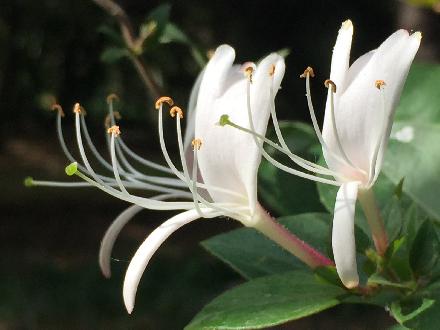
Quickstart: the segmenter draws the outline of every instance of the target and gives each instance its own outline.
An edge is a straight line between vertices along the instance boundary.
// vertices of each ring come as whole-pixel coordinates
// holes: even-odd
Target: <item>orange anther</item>
[[[179,118],[183,118],[183,112],[181,108],[177,106],[173,106],[170,110],[170,114],[173,119],[176,115],[176,112],[179,117]]]
[[[110,134],[114,134],[115,136],[119,136],[121,133],[119,127],[119,126],[114,125],[107,129],[107,133]]]
[[[312,67],[308,66],[305,70],[304,73],[300,75],[300,78],[306,78],[308,76],[313,77],[311,78],[315,77],[314,71]]]
[[[63,110],[61,106],[60,105],[55,103],[55,104],[52,105],[51,108],[52,111],[58,111],[58,112],[63,118],[64,116],[65,115]]]
[[[191,145],[192,143],[193,149],[201,150],[200,149],[202,145],[202,141],[201,140],[196,138],[197,139],[193,139]]]
[[[330,88],[330,85],[334,94],[335,92],[336,94],[336,89],[337,89],[336,85],[332,80],[328,79],[324,82],[325,87]]]
[[[174,102],[170,97],[166,96],[162,96],[156,101],[155,106],[156,109],[160,109],[160,108],[163,103],[167,103],[169,106],[173,106],[174,104]]]
[[[376,80],[375,82],[375,86],[377,89],[381,89],[382,87],[386,85],[385,81],[383,80]]]

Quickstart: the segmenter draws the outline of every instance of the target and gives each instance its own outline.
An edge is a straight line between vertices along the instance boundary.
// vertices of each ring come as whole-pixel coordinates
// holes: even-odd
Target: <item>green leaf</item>
[[[417,233],[411,248],[410,255],[410,264],[412,269],[415,273],[419,275],[428,274],[438,261],[440,246],[440,242],[434,224],[430,220],[426,220],[421,226]]]
[[[395,117],[396,121],[412,121],[415,123],[440,123],[440,113],[439,109],[440,101],[440,93],[438,93],[438,87],[440,83],[440,65],[436,64],[422,63],[415,63],[412,66],[406,82],[404,90]]]
[[[437,307],[433,310],[439,312],[439,307],[435,300],[424,298],[415,309],[413,306],[409,312],[405,313],[403,311],[403,307],[401,302],[393,302],[391,305],[391,312],[394,318],[400,323],[413,329],[427,330],[432,329],[438,329],[438,322],[431,322],[431,325],[428,327],[420,327],[419,325],[424,317],[425,319],[427,314],[423,315],[423,314],[428,311],[434,306]],[[406,309],[410,309],[407,306]],[[422,318],[419,317],[422,316]]]
[[[241,228],[227,233],[218,235],[202,242],[203,247],[229,265],[246,278],[254,278],[277,273],[289,271],[297,269],[308,269],[305,265],[295,257],[261,234],[252,228]],[[302,239],[326,255],[330,252],[330,232],[331,218],[329,214],[311,213],[279,218],[278,221]]]
[[[368,285],[375,284],[376,284],[384,286],[399,288],[410,288],[413,286],[410,284],[411,283],[407,284],[392,282],[380,275],[376,273],[375,273],[368,278]]]
[[[384,223],[388,236],[388,240],[391,242],[395,240],[400,234],[402,230],[403,224],[403,213],[402,209],[401,200],[395,195],[390,198],[388,203],[383,210],[383,215]]]
[[[316,184],[311,181],[292,175],[280,170],[263,159],[259,172],[259,190],[260,198],[263,204],[268,206],[269,210],[279,215],[288,215],[306,212],[316,212],[324,210],[319,200]],[[316,147],[317,143],[317,139],[313,130],[310,126],[302,123],[294,122],[280,122],[280,126],[286,143],[293,152],[312,161],[316,161],[317,156],[313,151]],[[271,148],[267,148],[269,154],[276,157],[276,159],[293,166],[293,162],[287,157],[282,155]],[[267,135],[273,141],[277,141],[273,131]]]
[[[440,219],[440,204],[438,201],[438,191],[440,191],[440,178],[438,170],[440,165],[440,131],[440,124],[426,124],[410,122],[396,122],[394,125],[394,132],[398,132],[407,129],[411,130],[413,136],[412,140],[405,143],[395,140],[391,140],[385,158],[382,171],[392,182],[396,184],[400,181],[402,177],[405,177],[405,183],[402,190],[427,213],[433,218]]]
[[[314,314],[339,304],[338,297],[343,295],[347,292],[336,286],[318,282],[312,272],[296,271],[277,275],[268,276],[247,282],[224,293],[203,308],[186,328],[187,330],[196,329],[259,329],[284,323]]]
[[[123,58],[129,57],[130,53],[129,52],[126,48],[111,47],[107,47],[101,54],[100,60],[104,62],[111,64],[116,62],[122,59]]]
[[[190,41],[186,34],[179,28],[174,24],[172,23],[167,23],[165,27],[162,34],[159,38],[159,42],[162,43],[168,43],[175,42],[184,44],[188,44],[191,42]]]

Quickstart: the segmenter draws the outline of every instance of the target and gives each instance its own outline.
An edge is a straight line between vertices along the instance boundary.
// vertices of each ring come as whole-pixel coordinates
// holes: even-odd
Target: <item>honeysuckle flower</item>
[[[283,58],[276,54],[269,55],[258,64],[233,65],[236,52],[230,46],[224,45],[218,48],[200,77],[192,93],[189,119],[194,121],[187,124],[186,139],[182,137],[181,121],[184,115],[182,109],[176,106],[170,97],[162,97],[157,101],[159,138],[160,146],[168,167],[148,161],[135,153],[122,141],[113,110],[113,97],[109,98],[109,144],[111,163],[107,162],[94,147],[87,130],[81,106],[77,103],[74,108],[77,142],[83,165],[74,162],[65,169],[69,175],[77,175],[89,184],[133,205],[120,214],[106,232],[101,245],[100,264],[104,274],[110,277],[110,258],[113,245],[123,226],[136,214],[144,208],[155,210],[183,210],[164,222],[152,232],[140,246],[131,260],[126,273],[123,288],[124,303],[129,313],[133,310],[138,283],[152,256],[160,246],[174,231],[196,219],[226,216],[239,221],[246,226],[255,228],[296,256],[312,268],[333,265],[332,261],[325,257],[277,223],[257,202],[257,172],[261,159],[261,146],[255,144],[254,138],[235,129],[220,127],[218,120],[220,115],[225,113],[245,128],[250,129],[248,115],[253,116],[252,131],[264,136],[274,99],[283,78],[285,67]],[[163,111],[166,106],[170,108],[170,116],[175,118],[181,170],[173,163],[165,143],[163,123]],[[82,141],[83,135],[92,152],[101,164],[113,173],[113,177],[96,174],[88,159]],[[133,167],[128,158],[177,177],[152,177],[141,173]],[[61,129],[61,109],[58,108],[58,130],[61,144],[68,158],[74,161],[64,142]],[[151,198],[134,195],[130,188],[143,189],[161,193]],[[166,201],[171,198],[181,201]]]
[[[421,33],[417,32],[410,35],[406,30],[399,30],[386,39],[377,49],[366,53],[349,66],[349,60],[353,29],[352,23],[348,20],[342,24],[333,52],[330,79],[336,87],[336,92],[330,87],[326,108],[322,134],[324,142],[323,151],[326,162],[330,169],[340,174],[342,184],[338,192],[335,205],[332,240],[334,257],[339,275],[347,287],[357,286],[359,280],[356,267],[354,229],[354,213],[357,196],[360,201],[369,223],[378,253],[384,254],[387,248],[387,236],[375,204],[371,189],[378,177],[383,162],[383,158],[390,135],[395,111],[411,64],[420,45]],[[343,160],[336,159],[335,155]]]
[[[333,52],[330,79],[325,82],[328,92],[323,129],[321,134],[310,95],[310,78],[314,76],[313,68],[308,67],[301,76],[306,80],[306,94],[313,125],[320,142],[328,169],[300,158],[291,151],[286,144],[279,128],[274,106],[272,106],[272,119],[280,145],[269,140],[252,129],[247,129],[227,117],[223,117],[225,125],[233,126],[254,136],[257,144],[264,142],[287,155],[299,166],[320,176],[300,171],[283,165],[262,150],[263,156],[275,166],[287,172],[324,183],[340,186],[335,203],[332,237],[332,245],[337,271],[343,284],[349,288],[357,287],[359,281],[356,260],[354,229],[355,203],[359,198],[372,232],[374,243],[379,254],[384,254],[387,248],[387,238],[383,223],[371,189],[378,177],[392,126],[394,113],[411,64],[420,45],[421,32],[410,34],[404,30],[397,31],[388,38],[375,50],[366,53],[349,66],[349,60],[353,31],[352,21],[348,20],[342,24]],[[325,178],[321,176],[333,176],[335,180]],[[249,115],[249,122],[254,121],[253,116]]]

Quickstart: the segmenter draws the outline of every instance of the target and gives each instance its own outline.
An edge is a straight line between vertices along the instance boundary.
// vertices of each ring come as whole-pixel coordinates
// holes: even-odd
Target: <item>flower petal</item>
[[[109,227],[106,232],[101,242],[99,253],[99,263],[101,270],[105,277],[110,278],[111,276],[111,270],[110,263],[112,250],[117,237],[122,229],[136,214],[140,212],[143,208],[137,205],[132,205],[120,213],[117,217]]]
[[[343,284],[348,288],[353,288],[357,286],[359,282],[356,259],[356,254],[354,230],[355,203],[356,204],[359,182],[349,182],[341,185],[336,198],[333,223],[332,236],[332,246],[337,272]]]
[[[348,157],[355,165],[366,173],[371,173],[370,168],[374,158],[374,152],[381,136],[383,137],[376,167],[380,170],[384,150],[388,140],[396,107],[411,64],[420,44],[420,33],[415,33],[410,36],[406,30],[399,30],[385,40],[377,50],[369,53],[350,69],[346,81],[350,84],[336,91],[335,98],[335,116],[340,140]],[[334,152],[339,153],[329,113],[330,104],[328,100],[324,122],[323,135],[327,146]],[[355,180],[359,178],[330,157],[326,153],[326,161],[330,168]],[[375,80],[384,80],[386,84],[384,89],[385,97],[385,107],[383,103],[381,93],[375,86]],[[385,126],[385,133],[381,132]]]
[[[345,20],[342,24],[338,34],[337,40],[333,50],[331,65],[331,71],[330,78],[336,85],[338,89],[344,88],[343,83],[349,67],[349,62],[350,54],[353,32],[353,26],[351,20]]]
[[[134,307],[135,298],[138,285],[141,277],[152,256],[166,239],[179,228],[200,217],[196,210],[189,210],[176,215],[165,222],[153,231],[140,246],[131,260],[125,275],[123,290],[123,296],[125,305],[128,313],[131,313]],[[212,215],[218,215],[218,212],[208,210],[204,210],[205,213]]]
[[[233,59],[230,55],[234,51],[225,52],[224,48],[229,46],[221,46],[216,52],[207,67],[201,86],[197,105],[196,124],[196,137],[202,139],[203,147],[198,153],[199,161],[199,166],[204,182],[210,185],[233,190],[247,197],[252,213],[256,205],[256,183],[258,167],[261,159],[261,155],[253,137],[229,126],[221,127],[217,124],[221,115],[228,114],[232,121],[244,127],[249,127],[246,90],[247,80],[240,67],[232,65]],[[270,113],[271,95],[271,86],[273,90],[273,96],[277,92],[284,73],[284,61],[282,57],[276,54],[271,54],[261,61],[253,75],[253,82],[251,86],[251,106],[253,114],[255,128],[258,133],[265,134]],[[235,197],[216,191],[210,191],[211,197],[217,202],[236,202]],[[272,65],[276,65],[273,77],[269,73]],[[226,52],[228,61],[224,60]],[[204,86],[209,84],[209,88]]]

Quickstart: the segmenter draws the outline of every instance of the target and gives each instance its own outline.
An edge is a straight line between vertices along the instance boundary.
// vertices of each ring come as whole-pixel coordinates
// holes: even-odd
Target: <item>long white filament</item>
[[[212,203],[208,201],[198,194],[197,189],[197,185],[201,185],[197,181],[197,150],[198,148],[195,144],[194,149],[193,172],[193,179],[190,178],[185,157],[185,153],[182,136],[180,120],[180,116],[176,114],[176,126],[178,141],[179,152],[181,160],[184,176],[186,180],[188,187],[192,194],[195,208],[198,213],[200,217],[208,218],[212,216],[203,213],[200,207],[199,202],[203,205],[207,207],[218,211],[225,215],[234,216],[240,218],[241,214],[231,211],[231,208],[227,209],[221,207],[216,203]],[[237,194],[241,199],[242,195]],[[208,186],[210,190],[212,186]],[[234,209],[238,209],[235,206]]]
[[[332,185],[340,186],[341,184],[339,182],[319,177],[296,170],[286,166],[280,163],[271,157],[264,149],[257,137],[253,133],[254,140],[256,144],[259,148],[264,158],[270,162],[274,166],[288,173],[301,177],[315,181]],[[251,83],[251,79],[248,79],[246,85],[246,99],[248,116],[249,124],[251,131],[255,132],[255,129],[253,121],[251,104],[250,89]]]
[[[344,165],[348,165],[360,171],[365,172],[360,169],[352,164],[346,155],[344,158],[345,153],[340,142],[339,136],[336,128],[336,123],[334,113],[334,102],[333,97],[334,95],[332,90],[333,86],[329,86],[329,92],[333,94],[331,94],[331,103],[332,123],[335,135],[337,139],[338,148],[342,150],[341,153],[344,157],[341,157],[328,147],[324,140],[316,118],[315,112],[311,96],[310,81],[310,72],[305,72],[306,80],[306,97],[309,111],[313,127],[316,135],[323,149],[325,149],[335,160]]]
[[[385,90],[384,86],[380,86],[379,90],[381,99],[382,113],[382,120],[380,129],[380,133],[374,149],[372,160],[371,160],[368,186],[371,186],[374,182],[378,175],[376,172],[376,165],[380,148],[383,142],[383,139],[385,135],[387,127],[387,124],[389,121],[387,117],[386,107]]]
[[[277,117],[275,109],[274,100],[274,95],[272,85],[270,89],[271,97],[270,95],[271,101],[271,116],[273,124],[277,138],[281,145],[282,149],[275,148],[286,154],[293,162],[307,170],[324,175],[328,175],[337,176],[337,173],[328,169],[324,167],[309,161],[293,153],[288,146],[282,134]]]
[[[112,131],[111,136],[110,146],[111,156],[112,166],[115,179],[118,184],[121,191],[123,193],[127,195],[130,195],[126,189],[121,181],[118,170],[118,168],[115,151],[115,142],[116,134]]]

